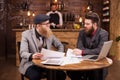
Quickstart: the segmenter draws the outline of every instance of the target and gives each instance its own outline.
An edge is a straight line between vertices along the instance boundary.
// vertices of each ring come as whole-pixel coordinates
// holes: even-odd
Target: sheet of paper
[[[68,49],[66,54],[66,58],[65,55],[64,57],[65,53],[51,50],[46,49],[42,48],[41,53],[43,53],[43,57],[41,59],[46,61],[41,62],[42,64],[55,65],[59,65],[63,66],[61,65],[71,64],[80,63],[80,61],[82,61],[81,57],[83,56],[77,56],[72,53],[74,51],[72,49]],[[57,62],[57,63],[56,64],[56,62]],[[59,62],[60,62],[60,63],[59,64]]]
[[[61,58],[65,56],[65,53],[56,51],[46,49],[42,48],[41,53],[43,53],[43,58],[42,56],[41,60],[44,60],[52,58]]]
[[[63,61],[61,65],[62,66],[67,64],[71,64],[80,63],[82,61],[80,60],[76,57],[65,57],[61,59],[63,60],[61,61]]]
[[[108,62],[110,63],[108,64],[112,64],[113,63],[112,59],[106,57]]]
[[[51,65],[56,65],[60,66],[62,64],[63,60],[64,59],[59,58],[55,59],[57,58],[50,58],[52,59],[48,59],[46,60],[41,62],[42,64]]]
[[[43,64],[50,65],[57,65],[62,66],[67,64],[71,64],[80,63],[80,61],[83,61],[78,59],[80,58],[74,57],[63,57],[61,58],[54,58],[48,59],[44,61],[40,62]]]
[[[66,55],[66,57],[82,57],[80,54],[79,56],[74,54],[73,53],[73,49],[68,48]]]

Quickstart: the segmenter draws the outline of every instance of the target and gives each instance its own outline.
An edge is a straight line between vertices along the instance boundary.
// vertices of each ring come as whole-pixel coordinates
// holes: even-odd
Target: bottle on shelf
[[[109,16],[109,11],[108,11],[104,13],[103,12],[103,16]]]
[[[109,12],[110,8],[109,6],[110,4],[109,5],[110,1],[108,0],[104,0],[103,3],[104,7],[103,8],[103,15],[102,13],[103,19],[102,20],[103,22],[107,22],[107,24],[110,20],[110,17],[109,19],[110,15],[110,10]]]
[[[111,20],[109,19],[104,19],[101,21],[105,22],[109,22]]]
[[[109,10],[109,7],[107,6],[103,8],[103,11],[108,10]]]
[[[103,2],[104,5],[109,4],[109,0],[107,0]]]

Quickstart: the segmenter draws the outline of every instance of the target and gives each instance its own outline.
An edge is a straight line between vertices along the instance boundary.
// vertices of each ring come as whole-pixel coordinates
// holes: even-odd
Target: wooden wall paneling
[[[116,40],[116,37],[120,36],[120,0],[109,0],[111,1],[110,10],[110,39],[114,40],[112,47],[110,51],[110,55],[114,57],[115,59],[120,60],[120,41],[118,42],[114,41]]]

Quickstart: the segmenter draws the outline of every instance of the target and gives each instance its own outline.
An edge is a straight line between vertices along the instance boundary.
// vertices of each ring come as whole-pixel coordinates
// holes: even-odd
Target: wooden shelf
[[[110,6],[109,8],[110,4],[110,1],[108,0],[103,0],[103,15],[102,13],[103,18],[102,21],[105,22],[109,22],[110,20]]]
[[[109,32],[110,20],[110,0],[103,0],[103,8],[102,9],[103,11],[102,18],[103,16],[102,20],[102,24],[103,28]]]

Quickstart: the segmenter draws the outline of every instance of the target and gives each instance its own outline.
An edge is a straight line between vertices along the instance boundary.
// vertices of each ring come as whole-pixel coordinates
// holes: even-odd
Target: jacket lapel
[[[35,32],[35,28],[33,29],[32,30],[33,36],[32,34],[33,41],[35,44],[36,50],[39,51],[38,47],[37,40]]]
[[[100,32],[101,28],[98,28],[95,35],[93,36],[92,41],[93,43],[96,38],[97,36],[98,38],[98,33]]]

